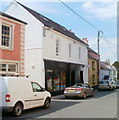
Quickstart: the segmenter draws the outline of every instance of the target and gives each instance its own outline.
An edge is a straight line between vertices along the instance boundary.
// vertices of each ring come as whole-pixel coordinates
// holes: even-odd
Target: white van
[[[15,116],[18,116],[22,114],[22,111],[28,109],[37,107],[42,106],[45,108],[49,108],[50,107],[51,99],[51,94],[48,92],[37,83],[36,82],[32,82],[29,78],[19,77],[0,77],[0,102],[2,99],[2,103],[0,103],[1,106],[3,111],[12,112],[13,112]]]

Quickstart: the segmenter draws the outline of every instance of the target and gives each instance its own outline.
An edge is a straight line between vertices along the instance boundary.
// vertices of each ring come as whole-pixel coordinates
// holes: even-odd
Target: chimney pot
[[[82,38],[83,42],[86,42],[84,43],[88,44],[88,39],[86,38]]]

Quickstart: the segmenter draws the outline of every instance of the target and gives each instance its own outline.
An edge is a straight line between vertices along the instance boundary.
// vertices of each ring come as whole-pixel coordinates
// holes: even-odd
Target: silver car
[[[65,98],[72,97],[83,97],[84,99],[88,96],[93,96],[94,95],[93,88],[91,88],[88,84],[84,83],[78,83],[74,85],[75,86],[65,88],[64,93]]]

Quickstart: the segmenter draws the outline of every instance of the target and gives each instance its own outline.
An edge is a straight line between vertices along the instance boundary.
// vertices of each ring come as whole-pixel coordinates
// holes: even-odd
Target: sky
[[[91,48],[97,52],[98,46],[97,48],[97,44],[98,30],[102,31],[100,35],[100,58],[102,61],[106,61],[108,59],[110,60],[111,64],[115,62],[117,59],[117,0],[105,0],[105,3],[104,0],[17,0],[17,1],[34,10],[47,17],[61,25],[67,28],[67,29],[71,29],[80,39],[84,38],[88,38],[88,43]],[[13,0],[2,0],[2,2],[0,2],[0,11],[6,12],[5,11],[9,5]],[[87,20],[85,21],[82,19],[75,14],[60,2],[61,1],[63,2],[71,8],[83,18]],[[90,23],[92,24],[90,25],[86,22],[87,21]],[[92,27],[95,26],[96,28]]]

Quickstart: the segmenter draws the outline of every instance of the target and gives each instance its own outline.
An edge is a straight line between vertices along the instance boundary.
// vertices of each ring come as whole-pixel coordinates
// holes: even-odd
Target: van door
[[[35,82],[31,82],[33,90],[33,99],[34,107],[43,106],[44,104],[44,94],[45,94],[43,90],[42,89],[42,88],[39,84]]]

